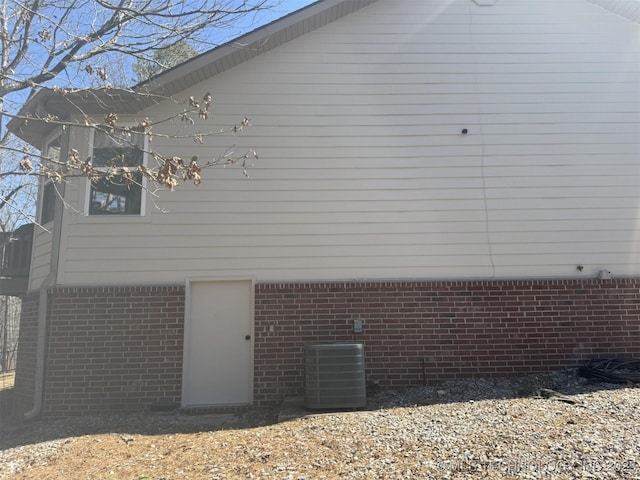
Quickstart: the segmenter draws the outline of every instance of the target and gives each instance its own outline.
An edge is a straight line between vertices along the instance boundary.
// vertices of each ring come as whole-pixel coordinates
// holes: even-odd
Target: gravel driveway
[[[623,386],[589,383],[571,371],[506,380],[473,379],[399,391],[381,391],[369,397],[369,408],[365,411],[312,414],[273,424],[278,411],[257,410],[241,416],[127,415],[87,417],[62,421],[40,422],[5,431],[1,437],[0,479],[112,479],[116,480],[237,479],[476,479],[640,479],[640,390],[632,385]]]

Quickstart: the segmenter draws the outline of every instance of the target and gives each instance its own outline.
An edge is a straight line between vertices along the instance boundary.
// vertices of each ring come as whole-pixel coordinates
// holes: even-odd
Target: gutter
[[[49,272],[40,287],[39,292],[38,321],[36,355],[36,365],[33,408],[24,414],[25,420],[31,420],[38,416],[41,412],[43,405],[47,340],[48,321],[48,292],[50,287],[56,284],[59,264],[62,226],[64,211],[64,205],[60,198],[56,198],[56,202],[54,207],[53,234]],[[69,151],[69,136],[67,133],[63,138],[61,151]],[[59,195],[64,199],[65,187],[63,182],[58,188]],[[35,231],[33,246],[35,249]]]

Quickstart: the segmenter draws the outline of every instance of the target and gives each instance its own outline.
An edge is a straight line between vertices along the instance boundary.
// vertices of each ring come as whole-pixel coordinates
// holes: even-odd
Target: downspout
[[[42,408],[44,388],[44,376],[46,348],[46,340],[48,307],[48,290],[51,285],[55,284],[56,272],[51,268],[49,273],[43,282],[40,287],[39,296],[38,326],[37,333],[36,364],[35,382],[34,393],[33,408],[24,414],[25,420],[31,420],[40,414]],[[54,226],[54,245],[56,235]],[[52,263],[53,261],[53,251],[52,253]]]
[[[50,266],[48,274],[40,286],[39,295],[38,320],[36,355],[36,365],[33,408],[23,415],[26,420],[32,420],[41,413],[43,403],[47,339],[48,299],[48,291],[51,286],[55,285],[58,273],[63,214],[64,214],[64,203],[56,197],[54,212]],[[61,152],[68,152],[68,134],[63,137]],[[65,188],[64,182],[57,186],[57,190],[60,197],[64,198]],[[35,240],[32,247],[35,248]]]

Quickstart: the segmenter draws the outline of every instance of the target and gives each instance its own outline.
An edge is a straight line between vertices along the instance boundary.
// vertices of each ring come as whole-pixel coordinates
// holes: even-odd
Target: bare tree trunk
[[[14,370],[15,366],[21,310],[21,301],[17,297],[5,296],[0,296],[0,373],[5,373]]]

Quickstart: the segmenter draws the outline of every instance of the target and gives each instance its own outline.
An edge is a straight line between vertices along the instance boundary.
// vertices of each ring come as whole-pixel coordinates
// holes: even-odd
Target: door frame
[[[255,285],[256,281],[255,277],[239,276],[241,277],[225,276],[215,276],[211,277],[191,277],[186,279],[185,284],[184,326],[183,349],[183,355],[181,401],[181,408],[189,408],[190,406],[185,403],[188,393],[188,386],[187,382],[190,365],[190,359],[189,355],[190,349],[191,317],[191,306],[192,284],[196,283],[231,282],[250,282],[251,286],[250,291],[250,310],[249,329],[251,337],[250,341],[249,378],[249,396],[248,403],[234,404],[232,405],[252,405],[254,396],[254,383],[255,329]],[[224,405],[214,405],[211,407],[220,406],[229,406],[228,404]],[[191,405],[193,408],[198,406]]]

